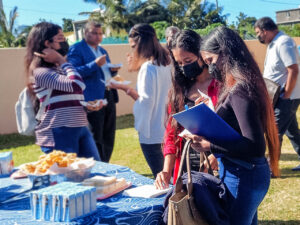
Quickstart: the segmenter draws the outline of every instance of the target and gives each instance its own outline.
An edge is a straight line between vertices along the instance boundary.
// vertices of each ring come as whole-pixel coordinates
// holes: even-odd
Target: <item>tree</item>
[[[18,15],[17,11],[17,7],[15,7],[10,11],[9,16],[8,20],[3,9],[0,9],[0,47],[4,48],[9,47],[24,47],[26,42],[27,37],[31,28],[31,26],[21,26],[17,28],[15,28],[15,22]]]
[[[185,28],[197,29],[204,28],[209,25],[215,23],[219,23],[226,24],[226,16],[221,16],[222,8],[220,7],[216,8],[216,5],[205,1],[201,4],[202,0],[170,0],[167,7],[170,13],[171,21],[169,22],[173,25],[177,26],[182,29]]]
[[[159,40],[163,40],[165,37],[165,32],[166,28],[170,25],[165,21],[157,21],[151,24],[151,25],[155,30],[157,37]]]
[[[221,6],[216,8],[216,4],[205,2],[205,1],[201,4],[202,0],[150,0],[146,1],[140,0],[84,0],[85,2],[98,3],[100,10],[92,12],[83,12],[83,14],[89,14],[91,19],[97,20],[104,24],[104,26],[108,27],[114,30],[118,30],[125,29],[127,32],[134,24],[141,23],[152,23],[158,21],[164,21],[169,24],[177,26],[180,28],[188,28],[195,29],[204,28],[210,24],[219,23],[226,24],[226,15],[221,15],[222,10]]]
[[[300,37],[300,24],[294,24],[292,25],[280,25],[279,24],[278,29],[283,31],[288,35],[292,37]]]
[[[120,31],[122,29],[127,27],[128,21],[127,11],[128,9],[125,5],[125,1],[121,0],[85,0],[83,1],[88,2],[97,3],[99,6],[99,10],[91,12],[83,12],[80,14],[89,14],[91,19],[98,21],[105,25],[105,27],[106,27]]]
[[[224,24],[220,23],[215,23],[211,24],[202,29],[195,29],[194,31],[198,33],[199,35],[203,37],[204,36],[208,35],[210,32],[210,31],[219,26],[221,26]]]
[[[14,7],[10,12],[8,20],[7,21],[6,15],[3,9],[0,9],[0,28],[1,32],[0,37],[0,47],[17,47],[16,38],[13,34],[17,32],[15,28],[14,29],[15,21],[18,15],[17,12],[17,7]]]
[[[128,32],[131,27],[135,24],[140,23],[151,23],[157,21],[162,21],[168,19],[168,13],[167,9],[162,6],[159,2],[159,0],[151,0],[147,1],[135,0],[85,0],[83,1],[93,3],[98,3],[100,9],[92,12],[84,12],[80,14],[89,14],[91,19],[98,21],[104,24],[104,26],[114,30],[120,31],[124,29]]]
[[[73,31],[73,28],[72,19],[63,18],[62,21],[63,19],[63,32],[68,32]]]
[[[169,21],[169,14],[168,10],[159,3],[159,1],[155,0],[150,0],[141,3],[137,5],[134,9],[131,10],[129,18],[130,18],[129,22],[131,22],[130,26],[132,26],[137,23],[149,23],[147,24],[153,23],[159,21]]]
[[[241,12],[240,12],[239,16],[235,18],[237,18],[237,29],[236,29],[240,36],[244,39],[255,39],[256,37],[255,31],[254,29],[254,25],[257,20],[255,17],[249,17],[245,14]]]

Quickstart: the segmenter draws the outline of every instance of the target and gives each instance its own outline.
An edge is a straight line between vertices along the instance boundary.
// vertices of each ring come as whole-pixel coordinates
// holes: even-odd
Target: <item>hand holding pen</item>
[[[195,105],[197,105],[201,103],[202,102],[206,104],[207,106],[209,103],[209,99],[207,97],[203,96],[200,90],[198,88],[198,91],[200,95],[200,97],[198,97],[195,101]]]

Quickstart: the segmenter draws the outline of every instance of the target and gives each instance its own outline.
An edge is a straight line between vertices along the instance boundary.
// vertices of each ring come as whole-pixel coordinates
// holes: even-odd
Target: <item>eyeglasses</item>
[[[93,32],[90,33],[93,35],[103,35],[103,33]]]

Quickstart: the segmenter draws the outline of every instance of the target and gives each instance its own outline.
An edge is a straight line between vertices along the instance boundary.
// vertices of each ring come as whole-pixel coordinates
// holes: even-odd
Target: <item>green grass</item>
[[[280,166],[282,174],[281,178],[271,180],[270,188],[267,195],[259,208],[258,215],[260,225],[300,225],[300,172],[294,172],[290,170],[300,163],[289,141],[285,137],[283,142],[282,153],[280,162]],[[151,172],[145,160],[139,145],[137,133],[133,127],[133,119],[132,115],[122,116],[117,118],[117,129],[115,142],[115,146],[110,163],[127,166],[138,173],[152,178]],[[12,151],[16,167],[17,166],[23,163],[37,160],[42,153],[39,148],[39,147],[34,144],[34,138],[21,136],[17,134],[11,134],[7,135],[0,135],[0,152],[5,151]],[[300,121],[300,110],[298,113],[298,121]]]

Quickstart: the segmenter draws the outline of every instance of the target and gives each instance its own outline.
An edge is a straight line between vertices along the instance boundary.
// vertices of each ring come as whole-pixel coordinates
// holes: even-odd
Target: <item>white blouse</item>
[[[168,98],[168,92],[171,85],[171,65],[165,66],[158,66],[154,64],[150,61],[146,61],[148,62],[143,63],[139,71],[137,79],[137,90],[139,97],[136,101],[134,105],[133,111],[135,120],[135,129],[138,131],[140,143],[147,144],[155,144],[162,143],[164,137],[166,118],[166,106]]]

